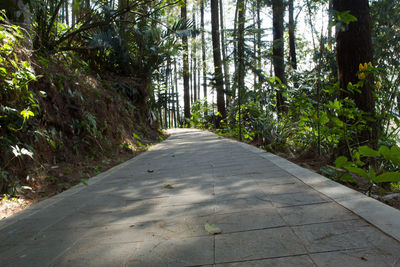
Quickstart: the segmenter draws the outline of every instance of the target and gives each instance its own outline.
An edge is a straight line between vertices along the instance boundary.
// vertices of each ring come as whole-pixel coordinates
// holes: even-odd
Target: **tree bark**
[[[184,47],[183,56],[183,70],[184,92],[184,114],[185,120],[189,121],[191,116],[190,111],[190,106],[189,85],[189,75],[188,54],[188,40],[186,36],[183,36],[182,39],[183,49]],[[184,0],[184,4],[181,8],[181,18],[186,21],[187,19],[187,13],[186,0]]]
[[[197,94],[197,55],[196,42],[196,38],[194,35],[192,38],[192,59],[193,63],[192,67],[193,79],[193,91],[194,97],[193,95],[194,101],[195,102],[199,98]],[[193,26],[196,31],[196,19],[194,11],[193,12]]]
[[[179,126],[180,124],[180,120],[181,122],[180,115],[179,96],[178,83],[178,74],[176,60],[174,60],[174,75],[175,79],[176,97],[176,117],[178,124]]]
[[[207,70],[206,59],[205,41],[204,18],[204,1],[206,0],[201,0],[200,6],[201,20],[201,40],[202,54],[202,58],[203,86],[203,91],[205,102],[206,108],[207,106],[208,105],[207,100],[207,81],[206,76],[207,78],[207,73],[206,68]],[[204,115],[207,116],[208,114],[208,109],[207,107],[205,111]]]
[[[220,27],[221,31],[221,41],[223,68],[224,78],[225,92],[227,92],[226,99],[226,105],[228,105],[231,99],[231,98],[228,94],[230,91],[230,83],[229,66],[226,55],[225,35],[224,32],[224,23],[223,6],[223,2],[224,1],[220,0],[219,5],[220,3],[220,19],[221,23]]]
[[[282,84],[286,84],[285,72],[284,59],[284,37],[283,39],[284,29],[283,22],[285,6],[283,0],[272,0],[273,18],[273,60],[274,70],[275,76],[281,80]],[[285,97],[283,95],[283,88],[277,84],[278,88],[276,94],[277,102],[276,104],[278,115],[282,113],[286,113],[287,110]]]
[[[350,81],[353,85],[359,81],[357,74],[360,64],[371,62],[373,53],[372,49],[371,34],[371,21],[368,0],[333,0],[333,9],[340,12],[349,10],[351,15],[356,17],[358,21],[349,23],[344,31],[339,29],[336,36],[336,44],[338,77],[341,88],[346,89]],[[340,91],[340,97],[343,99],[347,97],[353,99],[357,107],[368,114],[367,116],[374,118],[375,114],[375,101],[373,95],[373,88],[371,84],[372,77],[366,77],[363,88],[360,88],[361,92],[354,92]],[[360,144],[368,143],[374,147],[376,146],[377,130],[375,120],[367,120],[369,128],[358,133],[358,139]]]
[[[289,30],[289,46],[290,62],[294,70],[295,69],[296,71],[297,67],[297,59],[296,55],[295,38],[295,30],[294,11],[294,0],[289,0],[289,5],[288,9],[289,17],[289,22],[288,26]]]
[[[218,0],[211,0],[211,12],[212,34],[213,53],[214,65],[214,71],[215,83],[217,94],[217,105],[218,111],[221,116],[218,116],[217,123],[216,127],[220,127],[220,120],[226,119],[226,113],[224,96],[223,87],[223,78],[222,69],[221,54],[219,34],[219,18]]]
[[[242,140],[241,113],[241,99],[242,95],[245,91],[245,77],[244,54],[244,37],[245,15],[245,0],[239,0],[238,23],[238,31],[237,42],[238,56],[237,60],[238,66],[238,96],[239,130],[239,139]]]

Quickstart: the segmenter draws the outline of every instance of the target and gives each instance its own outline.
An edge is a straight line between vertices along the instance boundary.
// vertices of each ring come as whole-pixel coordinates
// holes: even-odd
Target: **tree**
[[[371,23],[369,5],[368,0],[333,0],[333,10],[340,12],[350,11],[350,14],[358,20],[349,23],[342,28],[338,27],[336,39],[337,65],[340,88],[346,89],[351,81],[354,85],[360,80],[357,76],[360,64],[371,62],[372,60]],[[353,91],[341,90],[340,96],[343,99],[347,97],[353,99],[358,109],[362,110],[366,113],[366,120],[370,129],[362,130],[358,135],[358,139],[360,143],[368,143],[375,146],[377,135],[377,127],[374,119],[370,120],[367,117],[375,117],[375,104],[373,88],[370,81],[372,77],[367,77],[364,82],[360,92]]]
[[[220,8],[220,19],[221,39],[222,57],[224,72],[223,70],[224,75],[224,79],[225,91],[227,93],[226,104],[228,105],[230,101],[230,95],[229,97],[230,87],[230,82],[229,67],[228,60],[226,54],[226,46],[225,42],[224,25],[223,1],[219,0]]]
[[[211,0],[211,12],[212,34],[213,53],[214,65],[214,74],[215,84],[217,95],[217,108],[220,115],[217,121],[217,127],[220,127],[220,120],[226,118],[226,113],[224,96],[223,85],[223,78],[222,69],[221,54],[219,32],[219,17],[218,0]]]
[[[238,17],[238,21],[237,52],[237,57],[238,68],[237,66],[238,74],[237,73],[238,81],[238,100],[239,122],[239,139],[242,140],[241,111],[242,92],[245,92],[245,83],[244,78],[245,80],[244,51],[244,45],[245,45],[244,41],[245,7],[245,0],[239,0],[238,7],[239,5]]]
[[[201,37],[202,57],[202,62],[203,82],[203,91],[205,100],[205,104],[207,107],[207,85],[206,74],[207,76],[206,69],[207,69],[205,44],[204,23],[204,1],[206,0],[201,0],[200,6],[201,20]],[[208,109],[205,109],[205,115],[208,115],[207,112]]]
[[[190,120],[191,115],[190,114],[190,105],[189,84],[189,73],[188,52],[188,41],[187,36],[184,35],[182,38],[182,44],[184,49],[183,54],[183,69],[184,91],[184,114],[185,120]],[[181,8],[181,16],[182,20],[186,21],[187,19],[187,13],[186,0],[184,2],[184,3]]]
[[[283,39],[284,29],[283,22],[285,6],[283,0],[272,0],[273,20],[273,63],[275,76],[280,80],[282,85],[276,82],[278,88],[276,92],[276,105],[278,114],[285,113],[287,109],[286,104],[286,100],[283,94],[283,85],[286,84],[285,72],[284,59],[284,37]]]
[[[295,44],[295,30],[294,11],[294,0],[289,0],[288,4],[289,22],[288,26],[289,30],[289,47],[290,53],[289,51],[290,57],[290,62],[294,70],[295,69],[296,71],[297,67],[296,49]]]

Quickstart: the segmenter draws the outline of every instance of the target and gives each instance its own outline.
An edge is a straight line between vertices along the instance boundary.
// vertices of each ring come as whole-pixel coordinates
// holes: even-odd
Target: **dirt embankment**
[[[167,137],[158,130],[158,124],[142,98],[147,94],[148,89],[145,83],[128,77],[121,77],[114,74],[90,75],[81,73],[72,67],[66,67],[62,64],[51,60],[45,61],[39,59],[32,62],[36,72],[39,77],[38,81],[30,84],[30,88],[34,93],[39,106],[34,116],[27,121],[24,130],[16,133],[19,147],[29,148],[33,153],[33,157],[26,156],[18,157],[13,157],[12,153],[2,153],[1,158],[4,163],[2,169],[7,171],[9,176],[8,184],[3,183],[2,190],[4,194],[0,203],[0,219],[8,216],[36,202],[61,192],[78,183],[85,183],[86,179],[135,156],[146,149],[151,144],[162,140]]]

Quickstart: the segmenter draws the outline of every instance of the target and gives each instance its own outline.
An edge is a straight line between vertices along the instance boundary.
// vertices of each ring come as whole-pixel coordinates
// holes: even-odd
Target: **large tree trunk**
[[[279,78],[283,84],[286,84],[285,72],[284,59],[284,37],[283,39],[284,29],[283,22],[285,6],[282,0],[272,0],[273,18],[273,60],[274,70],[275,76]],[[277,99],[277,103],[276,103],[278,115],[287,111],[286,103],[286,99],[283,95],[283,88],[276,83],[278,88],[276,94]]]
[[[371,25],[368,0],[333,0],[333,10],[341,12],[349,10],[351,15],[357,18],[357,22],[352,22],[344,28],[345,30],[338,29],[336,42],[338,77],[341,88],[347,88],[349,82],[354,84],[359,81],[357,74],[359,68],[359,64],[367,63],[372,61]],[[366,112],[374,118],[375,112],[375,103],[373,95],[373,88],[370,82],[371,77],[367,77],[362,88],[360,93],[356,92],[351,93],[341,90],[341,99],[348,97],[354,100],[358,108]],[[367,120],[371,130],[364,130],[357,135],[360,144],[368,143],[375,147],[377,136],[377,130],[375,120],[371,121]]]
[[[207,81],[206,79],[207,75],[206,68],[207,70],[206,59],[205,41],[204,24],[204,1],[206,0],[201,0],[200,12],[201,14],[201,37],[202,57],[202,62],[203,82],[203,91],[205,102],[206,107],[207,105]],[[208,114],[208,108],[207,108],[204,115],[207,116]]]
[[[187,36],[182,36],[182,41],[184,49],[183,54],[183,69],[184,91],[184,114],[185,120],[189,121],[191,116],[190,113],[190,106],[189,85],[189,75],[188,54],[188,41]],[[184,0],[184,4],[181,8],[181,18],[186,21],[187,19],[187,13],[186,0]]]
[[[218,118],[217,123],[217,127],[221,126],[220,125],[220,120],[226,118],[226,113],[224,96],[223,87],[223,78],[222,69],[221,54],[219,34],[219,21],[218,17],[219,15],[218,4],[218,0],[211,0],[211,11],[212,33],[213,54],[214,64],[214,71],[215,83],[217,94],[217,104],[218,112],[220,113],[221,117]]]

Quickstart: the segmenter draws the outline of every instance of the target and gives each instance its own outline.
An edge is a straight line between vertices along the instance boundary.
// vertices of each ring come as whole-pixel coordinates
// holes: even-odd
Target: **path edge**
[[[249,144],[230,139],[226,139],[234,142],[239,143],[242,147],[253,152],[270,161],[290,174],[294,176],[306,184],[334,201],[375,226],[383,232],[400,242],[400,211],[377,200],[367,196],[359,192],[334,181],[308,169],[301,167],[281,157],[258,148]]]

